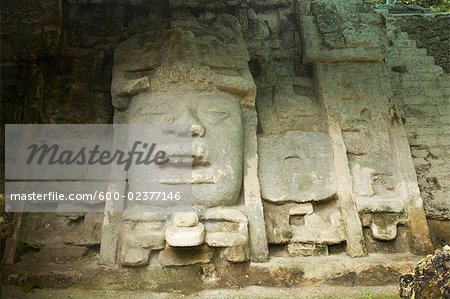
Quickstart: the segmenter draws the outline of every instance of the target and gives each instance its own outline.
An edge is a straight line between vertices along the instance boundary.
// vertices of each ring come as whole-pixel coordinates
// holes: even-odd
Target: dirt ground
[[[31,298],[35,299],[52,298],[67,298],[100,299],[113,298],[122,299],[137,298],[135,299],[148,298],[162,299],[169,298],[194,298],[198,299],[217,298],[234,298],[238,299],[257,298],[284,298],[326,299],[330,298],[349,299],[361,298],[362,299],[390,299],[399,298],[398,291],[398,286],[393,285],[379,287],[345,287],[329,286],[313,287],[291,288],[280,288],[253,286],[239,289],[217,289],[198,292],[190,295],[184,295],[180,293],[159,293],[144,291],[106,291],[86,290],[73,288],[65,289],[34,289],[25,294],[20,287],[12,286],[3,286],[2,294],[2,298]]]

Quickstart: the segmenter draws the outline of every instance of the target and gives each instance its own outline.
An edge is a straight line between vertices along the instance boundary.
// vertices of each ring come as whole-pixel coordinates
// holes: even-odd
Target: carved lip
[[[210,164],[208,157],[208,153],[206,144],[196,142],[191,144],[165,144],[163,147],[166,153],[169,160],[165,165],[180,166],[187,166],[191,165],[193,166],[200,165],[205,166]]]

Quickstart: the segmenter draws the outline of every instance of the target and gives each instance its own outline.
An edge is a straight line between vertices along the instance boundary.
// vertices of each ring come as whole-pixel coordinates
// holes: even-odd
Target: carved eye
[[[213,121],[221,121],[226,119],[229,115],[229,113],[225,111],[213,110],[204,111],[207,118]]]

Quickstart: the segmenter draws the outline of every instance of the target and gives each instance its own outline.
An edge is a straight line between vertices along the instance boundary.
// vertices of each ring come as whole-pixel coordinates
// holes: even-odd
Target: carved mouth
[[[172,166],[206,166],[210,164],[207,152],[207,148],[205,144],[194,143],[192,144],[166,144],[163,148],[165,151],[169,160],[165,165]]]

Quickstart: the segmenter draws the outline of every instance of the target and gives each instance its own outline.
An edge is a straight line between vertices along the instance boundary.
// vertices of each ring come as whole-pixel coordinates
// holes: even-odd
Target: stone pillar
[[[390,100],[391,92],[384,79],[384,69],[383,60],[386,54],[387,45],[385,20],[360,1],[345,4],[312,0],[298,5],[300,25],[304,39],[303,60],[314,65],[314,76],[319,98],[327,114],[330,135],[333,140],[336,170],[339,175],[339,199],[347,234],[347,251],[350,256],[359,256],[365,254],[365,247],[362,226],[370,226],[373,238],[386,241],[396,237],[397,227],[402,221],[398,217],[406,217],[410,233],[410,250],[423,253],[430,249],[430,241],[421,199],[417,191],[417,184],[410,154],[406,138],[402,133],[403,127],[397,120]],[[377,218],[390,219],[383,225]],[[364,222],[360,221],[359,212]],[[394,213],[397,217],[389,217]]]

